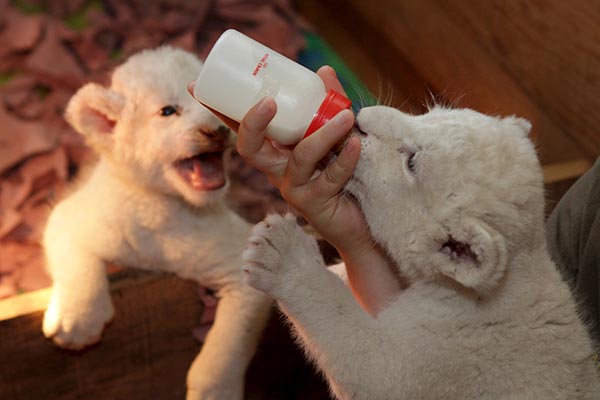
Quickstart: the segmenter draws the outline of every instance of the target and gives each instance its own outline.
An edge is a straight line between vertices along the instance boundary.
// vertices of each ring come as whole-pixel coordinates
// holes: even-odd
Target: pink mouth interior
[[[216,152],[199,154],[192,157],[177,161],[174,165],[177,171],[192,188],[196,190],[215,190],[224,186],[226,181],[223,163],[223,152]]]

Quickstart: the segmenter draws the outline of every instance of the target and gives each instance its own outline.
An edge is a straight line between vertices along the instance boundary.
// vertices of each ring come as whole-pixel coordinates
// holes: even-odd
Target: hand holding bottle
[[[238,130],[237,146],[239,154],[253,166],[264,173],[279,190],[286,201],[303,215],[314,228],[340,251],[370,242],[369,233],[361,213],[356,204],[342,193],[343,188],[352,173],[360,155],[360,141],[356,138],[351,138],[337,157],[320,172],[318,168],[319,163],[338,142],[342,141],[353,126],[354,117],[351,111],[347,110],[342,111],[315,133],[299,142],[294,148],[284,147],[265,137],[265,129],[278,110],[276,104],[271,98],[265,98],[253,107],[242,120]],[[335,73],[330,67],[323,67],[318,73],[328,88],[343,93],[343,89],[337,80]]]
[[[249,110],[239,124],[221,114],[216,113],[229,127],[238,132],[237,148],[240,155],[251,165],[265,174],[290,205],[300,212],[319,234],[337,248],[345,262],[351,287],[357,299],[368,312],[375,315],[399,292],[402,284],[390,268],[385,258],[373,244],[368,227],[358,206],[343,193],[343,188],[353,172],[360,156],[360,140],[355,137],[349,139],[337,157],[321,171],[318,167],[319,163],[347,134],[354,124],[354,117],[351,111],[343,110],[313,134],[300,141],[294,148],[279,145],[265,136],[265,129],[276,113],[276,103],[270,98],[264,98]],[[317,72],[328,90],[332,89],[340,93],[344,93],[333,68],[325,66]],[[193,94],[193,85],[189,89]]]

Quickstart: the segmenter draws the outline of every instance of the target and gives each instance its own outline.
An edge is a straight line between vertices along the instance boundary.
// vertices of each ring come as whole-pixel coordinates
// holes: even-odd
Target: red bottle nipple
[[[341,94],[333,90],[329,90],[325,98],[313,118],[303,138],[304,138],[310,135],[320,128],[342,110],[350,108],[352,104],[350,100]]]

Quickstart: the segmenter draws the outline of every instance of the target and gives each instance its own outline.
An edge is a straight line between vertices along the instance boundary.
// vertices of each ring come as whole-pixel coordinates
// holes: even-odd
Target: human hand
[[[303,216],[322,237],[336,247],[346,263],[351,286],[359,301],[370,312],[376,314],[398,291],[400,286],[396,276],[392,274],[386,260],[374,246],[369,230],[361,211],[353,200],[344,193],[344,187],[356,167],[360,154],[360,139],[351,136],[337,157],[321,170],[319,164],[335,145],[344,139],[354,124],[354,114],[349,110],[342,111],[313,134],[302,140],[294,148],[280,145],[265,136],[265,130],[276,113],[276,102],[267,96],[248,111],[240,124],[213,110],[231,129],[238,132],[237,146],[238,152],[248,163],[265,174],[280,191],[284,199]],[[332,67],[326,66],[317,71],[327,89],[345,94]],[[187,89],[193,94],[193,83]]]
[[[318,164],[335,145],[344,139],[354,124],[354,117],[351,111],[347,110],[342,111],[315,133],[299,142],[294,148],[279,145],[265,136],[265,129],[276,113],[276,102],[271,98],[264,98],[249,111],[239,125],[226,117],[222,118],[230,127],[238,132],[237,146],[239,154],[250,164],[265,174],[280,191],[284,199],[293,207],[327,240],[342,252],[370,243],[370,236],[361,212],[353,201],[344,194],[343,189],[353,172],[360,154],[360,141],[356,138],[349,138],[340,154],[321,171]],[[317,73],[325,84],[327,90],[334,90],[343,94],[343,89],[331,67],[322,67]]]
[[[360,154],[360,141],[356,138],[349,139],[340,154],[320,172],[318,167],[320,162],[336,144],[343,140],[353,125],[354,117],[351,111],[347,110],[342,111],[315,133],[300,142],[293,148],[277,144],[265,136],[265,129],[276,113],[276,102],[268,96],[251,108],[239,124],[217,112],[215,112],[229,127],[238,132],[237,148],[240,155],[251,165],[264,173],[280,191],[284,199],[301,214],[318,232],[341,252],[370,244],[368,229],[360,211],[354,202],[344,195],[343,188],[353,172]],[[325,84],[327,90],[332,89],[343,94],[345,93],[332,67],[324,66],[317,73]],[[193,86],[189,85],[188,90],[193,94]]]

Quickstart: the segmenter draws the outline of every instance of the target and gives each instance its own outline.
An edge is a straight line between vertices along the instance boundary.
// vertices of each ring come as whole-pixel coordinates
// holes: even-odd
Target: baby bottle
[[[194,96],[197,100],[234,120],[239,122],[250,108],[266,96],[272,97],[277,105],[277,112],[267,128],[266,135],[277,142],[286,145],[293,144],[313,133],[339,112],[352,106],[350,100],[333,90],[326,91],[324,84],[317,74],[235,30],[229,29],[221,35],[207,57],[195,83]]]

